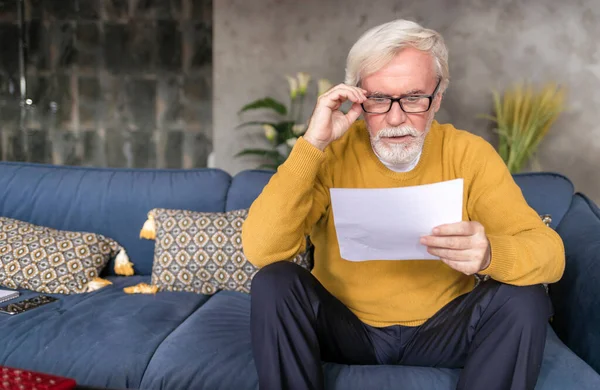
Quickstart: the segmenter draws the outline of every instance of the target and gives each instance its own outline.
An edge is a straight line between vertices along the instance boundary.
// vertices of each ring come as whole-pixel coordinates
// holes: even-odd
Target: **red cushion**
[[[25,370],[0,366],[0,390],[68,390],[73,389],[77,386],[75,380],[58,376]]]

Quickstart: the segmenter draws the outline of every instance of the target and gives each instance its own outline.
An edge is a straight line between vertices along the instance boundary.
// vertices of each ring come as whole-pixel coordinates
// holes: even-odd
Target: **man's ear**
[[[433,106],[434,104],[434,111],[436,114],[439,110],[440,109],[443,98],[443,93],[438,93],[434,99]]]

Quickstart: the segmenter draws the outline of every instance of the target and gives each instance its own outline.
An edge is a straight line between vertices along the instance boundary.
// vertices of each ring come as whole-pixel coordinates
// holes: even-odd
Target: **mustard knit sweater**
[[[329,145],[323,153],[303,139],[299,139],[285,163],[281,166],[252,205],[242,231],[243,250],[250,262],[259,267],[278,261],[291,258],[305,249],[305,235],[309,234],[315,246],[315,262],[313,274],[327,289],[367,324],[380,327],[394,325],[416,326],[423,323],[451,300],[473,289],[475,279],[452,269],[442,262],[428,260],[351,262],[341,258],[330,203],[329,188],[385,188],[422,185],[459,178],[464,178],[463,220],[479,221],[484,227],[491,246],[491,265],[481,272],[500,282],[521,285],[555,282],[562,276],[565,264],[563,243],[557,233],[545,226],[536,212],[528,206],[519,188],[494,148],[482,138],[454,127],[433,122],[417,166],[409,172],[394,172],[385,167],[373,152],[364,121],[357,121],[342,138]]]

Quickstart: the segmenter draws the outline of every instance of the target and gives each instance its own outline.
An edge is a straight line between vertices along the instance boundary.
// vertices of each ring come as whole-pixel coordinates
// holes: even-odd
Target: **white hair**
[[[441,81],[439,91],[443,93],[449,84],[448,52],[442,36],[438,32],[423,27],[415,22],[399,19],[372,28],[363,34],[353,46],[348,55],[347,60],[345,84],[357,87],[365,77],[379,70],[392,60],[395,55],[405,47],[411,47],[429,53],[433,58],[436,72]]]

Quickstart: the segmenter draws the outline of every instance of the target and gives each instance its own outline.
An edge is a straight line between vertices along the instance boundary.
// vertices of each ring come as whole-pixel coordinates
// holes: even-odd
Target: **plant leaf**
[[[250,110],[261,109],[271,109],[278,113],[282,115],[287,115],[287,110],[286,106],[271,97],[266,98],[257,100],[250,103],[244,106],[240,109],[239,114]]]
[[[279,165],[277,164],[262,164],[258,166],[258,169],[264,169],[277,170]]]
[[[236,128],[237,129],[244,127],[254,126],[271,125],[275,127],[277,124],[273,122],[259,121],[249,121],[251,122],[246,122],[238,125]]]
[[[498,119],[494,116],[487,114],[479,114],[481,115],[477,115],[476,118],[481,119],[485,119],[493,122],[498,123]]]
[[[275,123],[275,128],[277,132],[278,136],[277,137],[276,144],[278,145],[286,142],[287,139],[294,136],[292,130],[294,123],[293,121],[283,121],[276,124]]]
[[[235,155],[235,157],[239,157],[249,155],[255,155],[270,158],[275,159],[279,158],[280,154],[277,150],[261,149],[244,149]]]
[[[291,121],[284,121],[277,123],[273,124],[276,129],[278,133],[290,133],[295,122]]]
[[[498,94],[494,93],[494,105],[497,121],[497,132],[499,136],[499,142],[498,151],[511,173],[520,172],[533,157],[539,145],[558,116],[564,109],[564,103],[565,91],[553,83],[547,84],[542,90],[537,91],[528,83],[515,84],[504,93],[502,100]]]

